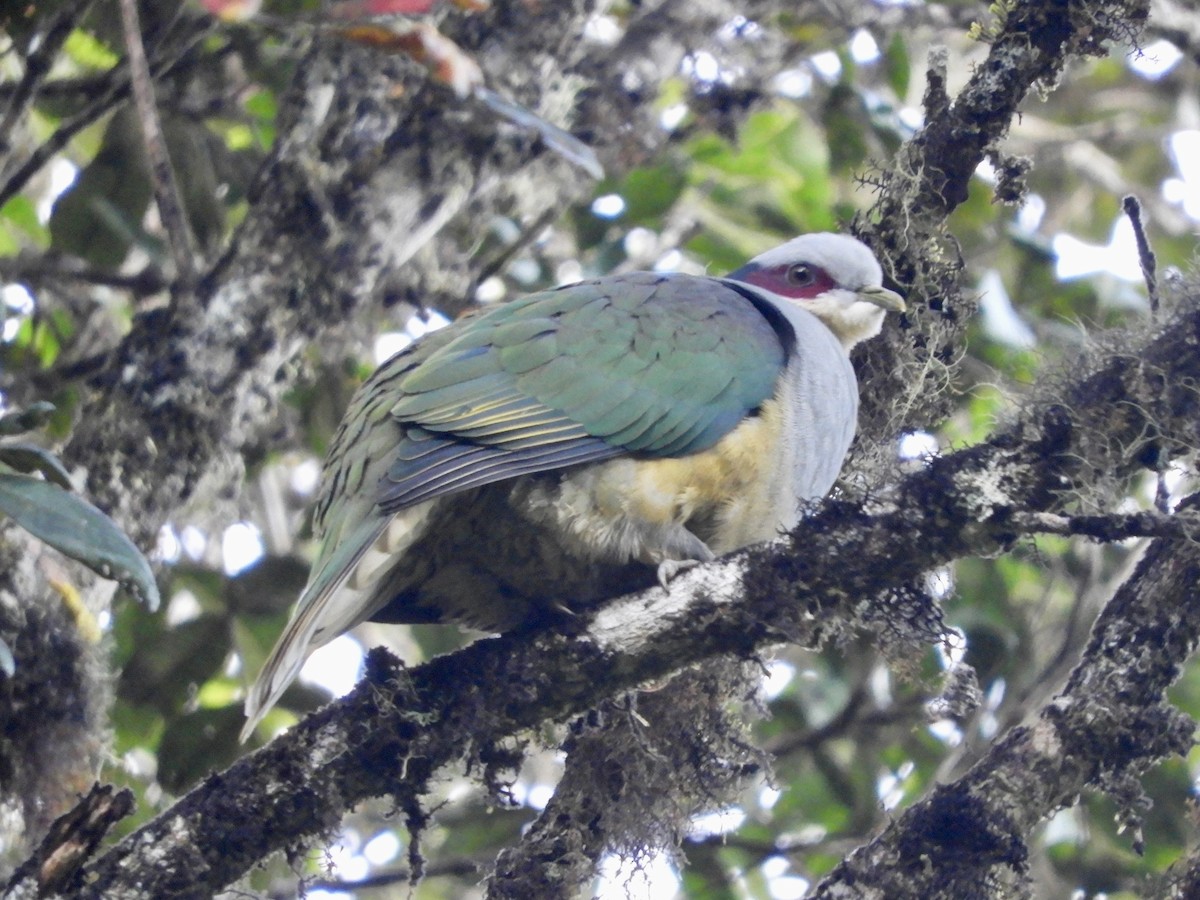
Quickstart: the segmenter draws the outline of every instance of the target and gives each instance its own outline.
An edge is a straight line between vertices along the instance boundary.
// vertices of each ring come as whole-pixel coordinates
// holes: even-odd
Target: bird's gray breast
[[[795,331],[795,342],[776,394],[784,415],[779,464],[790,470],[790,492],[798,504],[824,497],[836,481],[856,430],[859,398],[857,380],[847,354],[832,332],[811,314],[796,308],[786,316]]]

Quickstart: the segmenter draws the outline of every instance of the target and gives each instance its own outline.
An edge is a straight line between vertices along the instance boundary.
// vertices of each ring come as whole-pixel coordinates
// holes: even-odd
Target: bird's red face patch
[[[766,267],[754,266],[747,266],[733,273],[729,277],[784,297],[797,300],[812,299],[830,290],[837,288],[837,284],[823,268],[810,263],[792,263]]]

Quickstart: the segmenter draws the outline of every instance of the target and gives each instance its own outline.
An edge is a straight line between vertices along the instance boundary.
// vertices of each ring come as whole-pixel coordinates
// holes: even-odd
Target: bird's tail
[[[375,544],[387,527],[388,518],[382,517],[363,523],[348,539],[341,541],[333,556],[318,569],[298,601],[292,617],[273,649],[247,696],[245,703],[246,722],[239,738],[244,743],[268,711],[274,706],[297,675],[311,652],[360,622],[373,611],[366,606],[370,601],[370,590],[354,590],[346,584],[355,574],[363,557]]]

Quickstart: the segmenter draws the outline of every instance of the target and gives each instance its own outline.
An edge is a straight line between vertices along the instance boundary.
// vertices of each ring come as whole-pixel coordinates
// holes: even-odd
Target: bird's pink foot
[[[682,572],[701,564],[701,560],[675,560],[669,559],[661,561],[657,568],[657,578],[659,583],[664,590],[668,590],[669,582]]]

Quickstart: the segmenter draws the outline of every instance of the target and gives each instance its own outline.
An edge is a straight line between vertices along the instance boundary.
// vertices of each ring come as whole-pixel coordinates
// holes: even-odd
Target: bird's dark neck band
[[[786,358],[790,360],[794,352],[797,341],[794,328],[783,313],[777,306],[757,293],[752,286],[727,279],[725,283],[748,300],[764,317],[779,337],[785,352]]]

